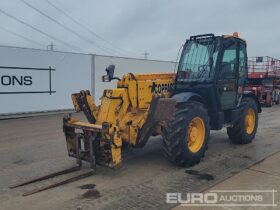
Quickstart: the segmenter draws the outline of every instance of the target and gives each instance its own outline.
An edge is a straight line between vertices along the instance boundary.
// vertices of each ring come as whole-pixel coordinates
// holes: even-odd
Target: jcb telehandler
[[[121,78],[114,77],[114,66],[109,66],[106,70],[107,74],[101,79],[106,82],[117,79],[117,88],[105,90],[101,99],[101,106],[96,106],[89,92],[85,90],[71,96],[76,111],[83,111],[87,118],[88,122],[81,122],[70,115],[64,118],[63,125],[69,156],[75,157],[80,165],[82,160],[90,162],[92,168],[97,164],[104,165],[115,168],[121,165],[122,145],[130,145],[136,148],[143,147],[146,143],[150,136],[162,134],[163,140],[162,146],[166,155],[171,162],[177,165],[191,166],[198,163],[203,156],[208,146],[210,130],[221,130],[225,125],[230,140],[234,143],[243,144],[249,143],[254,139],[258,125],[258,115],[261,111],[261,106],[253,93],[244,91],[244,87],[247,77],[247,62],[246,41],[238,37],[236,32],[232,35],[216,36],[212,34],[208,34],[193,36],[186,40],[181,55],[177,73],[139,74],[128,73]]]

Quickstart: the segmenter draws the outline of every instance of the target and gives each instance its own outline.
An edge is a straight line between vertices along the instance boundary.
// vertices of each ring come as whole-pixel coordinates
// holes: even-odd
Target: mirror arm
[[[120,81],[121,79],[117,77],[114,77],[110,79],[112,80],[116,79],[116,80]]]

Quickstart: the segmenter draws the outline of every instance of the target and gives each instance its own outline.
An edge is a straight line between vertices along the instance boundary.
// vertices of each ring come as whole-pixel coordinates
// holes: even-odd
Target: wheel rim
[[[249,108],[246,114],[245,120],[246,132],[248,134],[252,134],[254,130],[255,126],[255,112],[253,108]]]
[[[195,153],[195,152],[199,151],[202,146],[204,142],[205,136],[205,125],[203,120],[199,117],[194,117],[196,118],[193,118],[188,127],[187,135],[187,139],[186,140],[190,151]]]

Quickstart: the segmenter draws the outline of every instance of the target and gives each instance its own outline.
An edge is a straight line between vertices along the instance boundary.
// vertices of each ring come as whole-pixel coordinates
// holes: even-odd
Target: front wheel
[[[162,132],[163,140],[163,144],[162,146],[167,157],[173,164],[183,166],[191,166],[197,164],[204,155],[207,149],[210,130],[208,113],[206,108],[202,103],[194,101],[190,101],[183,104],[179,104],[176,108],[174,112],[173,116],[165,125]]]
[[[237,121],[236,122],[232,127],[227,128],[227,133],[230,139],[233,143],[240,144],[244,144],[251,143],[254,138],[257,131],[258,125],[258,111],[256,103],[254,99],[250,98],[243,98],[240,105],[240,109]]]

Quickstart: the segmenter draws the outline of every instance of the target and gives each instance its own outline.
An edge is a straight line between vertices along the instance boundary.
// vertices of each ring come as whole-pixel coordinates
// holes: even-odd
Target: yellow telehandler
[[[232,35],[217,36],[210,34],[191,36],[184,45],[179,62],[177,73],[136,74],[132,73],[124,75],[121,79],[114,76],[114,65],[109,66],[106,70],[107,74],[102,77],[103,82],[109,82],[117,79],[117,88],[105,90],[101,99],[101,106],[96,106],[89,91],[83,91],[71,95],[75,110],[84,112],[88,122],[81,122],[70,115],[63,118],[63,129],[65,134],[69,156],[75,157],[80,165],[82,161],[88,161],[94,170],[97,164],[115,168],[121,166],[122,156],[122,145],[130,145],[136,148],[143,147],[151,135],[162,135],[163,139],[162,147],[164,152],[169,160],[177,165],[191,166],[198,163],[207,149],[210,130],[219,130],[226,126],[229,138],[234,143],[244,144],[249,143],[254,139],[258,125],[258,115],[261,111],[261,107],[255,95],[243,90],[247,80],[247,60],[246,41],[238,37],[236,32]]]

